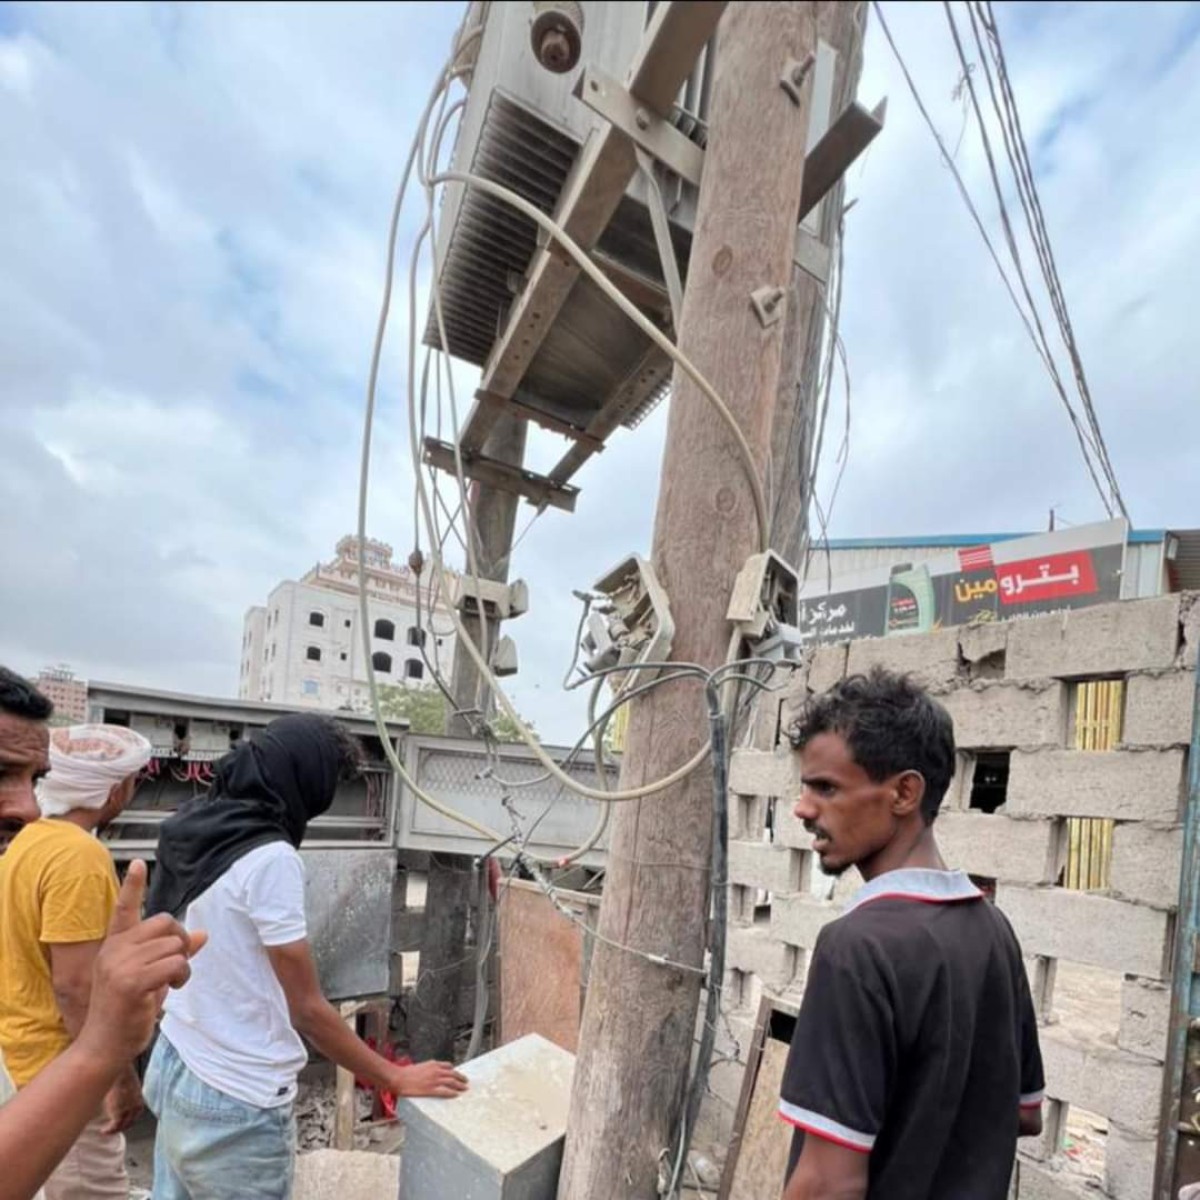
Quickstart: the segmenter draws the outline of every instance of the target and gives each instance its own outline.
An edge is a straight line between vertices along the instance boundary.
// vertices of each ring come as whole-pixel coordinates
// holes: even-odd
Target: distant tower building
[[[65,664],[58,664],[52,667],[43,668],[37,677],[31,681],[54,705],[52,723],[63,725],[84,723],[87,718],[87,681],[76,678],[74,671]]]
[[[245,616],[238,697],[289,705],[366,711],[369,700],[359,608],[358,538],[346,535],[336,544],[334,561],[316,565],[298,581],[282,581],[272,590],[265,606],[251,607]],[[390,545],[367,539],[365,550],[371,657],[380,683],[418,685],[432,680],[421,649],[443,677],[451,678],[455,637],[448,610],[439,596],[431,606],[431,593],[435,591],[432,572],[418,577],[405,565],[394,565]]]

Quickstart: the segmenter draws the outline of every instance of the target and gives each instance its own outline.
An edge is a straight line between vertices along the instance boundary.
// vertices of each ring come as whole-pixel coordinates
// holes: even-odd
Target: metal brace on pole
[[[704,151],[659,114],[653,111],[618,82],[590,65],[581,75],[574,90],[575,96],[614,127],[676,174],[698,187],[703,171]]]
[[[649,214],[663,272],[663,276],[670,302],[673,327],[678,331],[683,301],[683,285],[671,236],[669,219],[659,183],[654,168],[654,160],[648,152],[640,146],[635,146],[635,153],[639,168],[645,180],[647,191]]]

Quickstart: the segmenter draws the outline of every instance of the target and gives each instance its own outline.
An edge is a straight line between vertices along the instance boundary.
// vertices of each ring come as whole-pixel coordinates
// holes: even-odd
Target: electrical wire
[[[993,104],[999,117],[1003,139],[1018,188],[1018,193],[1064,343],[1070,359],[1081,401],[1092,431],[1098,456],[1117,507],[1128,520],[1128,515],[1090,392],[1057,268],[1010,78],[1008,74],[1003,46],[990,0],[973,0],[967,6],[977,47],[980,53]],[[996,73],[996,84],[994,88],[979,26],[986,30]],[[1003,102],[997,103],[996,86]]]
[[[1032,315],[1021,302],[954,160],[932,118],[886,20],[879,0],[872,0],[876,17],[920,113],[939,150],[943,162],[952,175],[958,190],[1000,276],[1011,301],[1068,414],[1083,456],[1086,468],[1107,512],[1112,515],[1115,504],[1124,515],[1126,510],[1105,450],[1100,448],[1101,438],[1089,395],[1084,403],[1090,429],[1081,421],[1066,392],[1024,278],[999,184],[993,173],[1008,245],[1032,311]],[[975,98],[975,90],[971,71],[961,48],[952,14],[947,3],[946,8],[959,50],[964,82],[975,104],[979,124],[986,143],[987,135]],[[990,165],[994,166],[989,145],[985,145]],[[1101,472],[1109,482],[1108,491],[1100,480]]]

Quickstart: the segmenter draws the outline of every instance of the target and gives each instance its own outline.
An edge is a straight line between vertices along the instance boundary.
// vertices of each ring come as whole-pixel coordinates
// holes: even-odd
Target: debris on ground
[[[321,1149],[297,1157],[293,1200],[369,1200],[398,1195],[400,1180],[400,1160],[399,1156],[359,1151],[341,1151]]]
[[[326,1149],[332,1147],[336,1114],[336,1085],[334,1081],[321,1079],[307,1080],[302,1079],[299,1084],[294,1108],[297,1128],[297,1148],[300,1153],[312,1150]],[[353,1144],[356,1150],[367,1150],[379,1145],[387,1134],[387,1126],[361,1126],[372,1119],[373,1093],[362,1089],[355,1089],[355,1111],[356,1127]]]

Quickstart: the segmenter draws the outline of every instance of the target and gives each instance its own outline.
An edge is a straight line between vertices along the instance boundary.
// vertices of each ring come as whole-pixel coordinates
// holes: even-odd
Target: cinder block
[[[787,747],[772,751],[740,749],[733,752],[730,762],[729,790],[736,794],[766,796],[796,796],[800,789],[800,761],[797,753]]]
[[[1162,1070],[1159,1064],[1101,1042],[1075,1038],[1060,1025],[1041,1029],[1040,1040],[1049,1096],[1106,1117],[1139,1134],[1154,1136],[1157,1130],[1162,1086]]]
[[[1145,1200],[1153,1195],[1158,1145],[1157,1137],[1140,1134],[1125,1128],[1114,1121],[1109,1123],[1105,1148],[1105,1179],[1106,1189],[1113,1200]]]
[[[1052,883],[1055,866],[1054,848],[1056,837],[1054,821],[1038,819],[1013,819],[1003,815],[990,815],[978,812],[943,811],[936,820],[933,829],[943,856],[948,864],[978,875],[1024,883]]]
[[[1128,976],[1122,982],[1120,1019],[1117,1042],[1121,1049],[1161,1062],[1165,1061],[1170,1022],[1171,998],[1171,987],[1157,981]]]
[[[1122,741],[1130,745],[1189,745],[1191,740],[1195,700],[1196,681],[1194,671],[1175,670],[1169,672],[1134,675],[1127,682],[1125,715]]]
[[[811,950],[815,945],[817,937],[822,927],[840,915],[840,906],[821,901],[802,893],[788,895],[776,895],[772,898],[770,930],[772,937],[789,945]]]
[[[794,802],[790,800],[785,801],[781,796],[775,807],[775,837],[777,843],[795,850],[811,850],[813,835],[806,831],[802,822],[794,814]]]
[[[969,664],[977,664],[995,656],[1006,653],[1009,628],[1009,622],[989,622],[978,625],[962,627],[958,631],[960,657]]]
[[[849,646],[846,642],[832,645],[822,645],[815,648],[809,661],[806,676],[807,687],[810,692],[818,694],[826,691],[846,676]]]
[[[895,672],[909,674],[918,682],[927,687],[949,684],[959,677],[958,632],[955,628],[927,633],[881,638],[863,639],[850,643],[847,664],[847,675],[865,673],[873,666],[878,665]]]
[[[1103,1200],[1101,1194],[1080,1175],[1056,1168],[1050,1164],[1039,1164],[1022,1155],[1018,1163],[1017,1200]]]
[[[1143,823],[1118,824],[1113,831],[1113,853],[1111,869],[1111,886],[1114,893],[1122,897],[1167,909],[1175,909],[1178,904],[1183,843],[1182,827],[1162,828]]]
[[[768,927],[759,925],[747,928],[733,928],[729,930],[726,950],[728,966],[739,971],[756,975],[772,992],[782,992],[791,985],[797,973],[798,951],[773,937]]]
[[[1008,681],[984,682],[954,689],[937,697],[950,714],[954,722],[956,744],[962,749],[978,749],[1049,745],[1061,746],[1066,726],[1066,687],[1058,680],[1039,680],[1021,684]]]
[[[729,845],[729,882],[755,886],[773,893],[797,891],[799,887],[799,854],[791,849],[765,842],[731,841]]]
[[[1178,820],[1183,792],[1185,754],[1181,749],[1103,751],[1063,750],[1015,751],[1012,756],[1006,808],[1010,815],[1105,817],[1121,820],[1151,820],[1170,824]]]
[[[770,802],[769,797],[732,793],[729,800],[729,838],[750,841],[762,840],[766,827],[766,816]]]
[[[1181,600],[1181,608],[1183,639],[1180,658],[1182,667],[1195,670],[1200,656],[1200,592],[1183,593]]]
[[[1030,888],[1003,882],[998,885],[996,902],[1010,920],[1026,955],[1039,955],[1092,965],[1106,970],[1160,979],[1165,978],[1171,947],[1172,920],[1166,912],[1089,893],[1069,891],[1061,888]]]
[[[1180,596],[1172,596],[1122,602],[1017,621],[1010,628],[1005,669],[1009,678],[1072,677],[1169,668],[1175,664],[1179,643]]]

